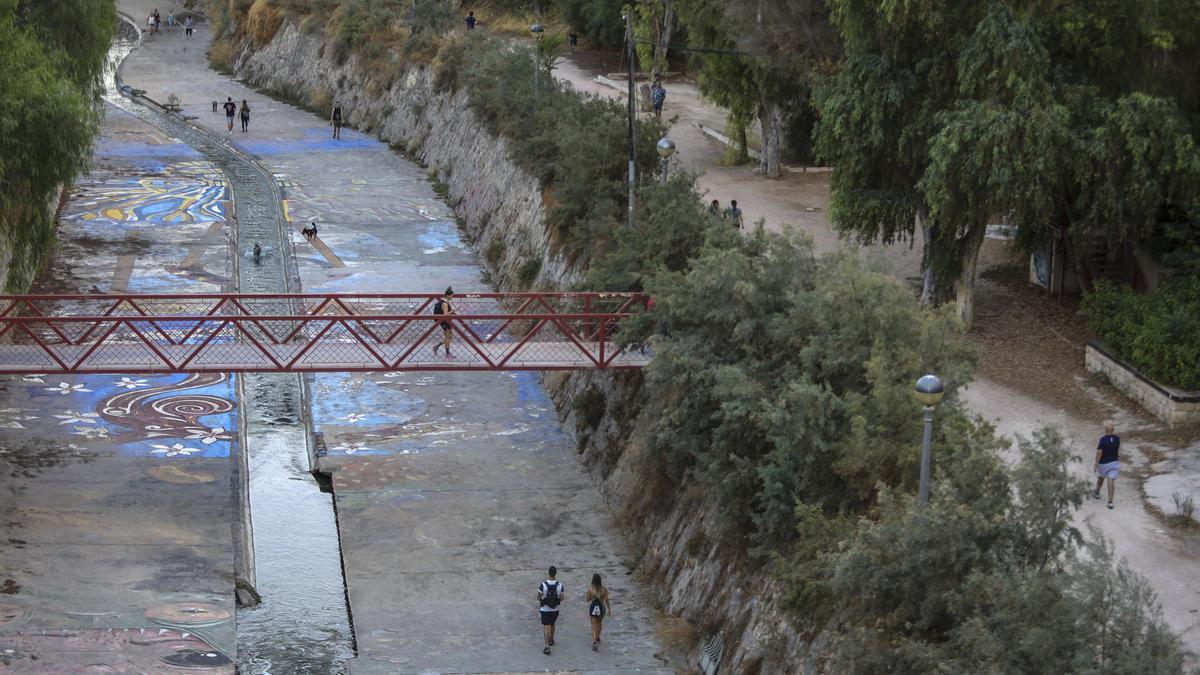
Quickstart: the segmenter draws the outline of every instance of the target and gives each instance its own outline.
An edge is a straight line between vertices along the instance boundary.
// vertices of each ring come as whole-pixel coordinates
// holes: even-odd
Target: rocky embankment
[[[502,288],[519,289],[527,260],[542,260],[533,286],[564,289],[578,279],[578,271],[554,251],[544,221],[545,211],[539,182],[510,162],[507,141],[494,137],[473,115],[464,92],[438,91],[431,67],[415,64],[385,90],[370,82],[353,56],[339,62],[317,36],[305,34],[294,23],[285,22],[271,40],[256,50],[247,42],[239,46],[234,64],[237,75],[256,86],[285,93],[318,110],[339,99],[345,104],[351,126],[370,131],[428,167],[432,178],[444,185],[447,197],[495,284]],[[724,634],[721,673],[803,672],[806,647],[772,604],[778,592],[770,578],[736,552],[726,551],[710,537],[716,517],[700,492],[648,484],[648,477],[655,474],[632,429],[641,396],[639,374],[584,373],[546,377],[546,384],[566,425],[577,430],[582,458],[602,482],[608,503],[625,528],[639,557],[636,562],[665,611],[685,619],[697,629],[689,662],[697,663],[702,643],[719,632]]]

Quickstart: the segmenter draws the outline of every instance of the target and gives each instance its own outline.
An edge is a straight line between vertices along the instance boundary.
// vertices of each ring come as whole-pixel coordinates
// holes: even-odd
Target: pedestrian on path
[[[603,586],[600,574],[596,573],[593,577],[587,593],[588,611],[592,632],[592,651],[598,651],[603,619],[611,613],[611,608],[608,589]]]
[[[713,217],[718,218],[725,218],[720,208],[718,200],[714,199],[711,202],[708,208],[708,214]]]
[[[246,99],[243,99],[240,109],[240,119],[242,132],[247,132],[250,118],[250,108]]]
[[[543,627],[544,645],[543,654],[551,655],[551,648],[554,644],[555,624],[559,615],[559,608],[565,597],[562,584],[556,580],[557,570],[555,566],[550,566],[548,572],[548,579],[539,584],[538,598],[540,606],[540,612],[541,623]]]
[[[150,34],[153,34],[155,31],[155,27],[154,18],[153,14],[148,15],[147,24],[148,28],[147,29]]]
[[[333,126],[333,139],[340,139],[340,131],[343,125],[343,112],[340,100],[334,102],[334,104],[331,116],[331,122]]]
[[[192,37],[194,24],[191,16],[189,16],[184,21],[185,32],[185,36],[188,40]]]
[[[569,47],[571,53],[574,53],[577,47],[578,43],[578,34],[574,32],[570,32],[568,36]]]
[[[1095,499],[1100,499],[1100,492],[1105,480],[1108,479],[1108,495],[1107,508],[1112,510],[1115,491],[1115,484],[1119,471],[1119,456],[1120,438],[1114,432],[1114,427],[1112,423],[1106,423],[1104,427],[1105,435],[1099,440],[1093,469],[1097,476],[1097,483],[1092,495]]]
[[[153,17],[154,28],[154,32],[157,33],[161,26],[161,16],[159,10],[155,8],[152,15]]]
[[[662,109],[667,93],[660,79],[656,79],[651,90],[651,95],[653,107],[656,117],[661,117]]]
[[[730,200],[730,207],[725,213],[726,217],[730,220],[732,225],[739,229],[744,229],[744,218],[742,210],[738,206],[737,200]]]
[[[227,97],[227,101],[223,105],[227,120],[227,125],[228,133],[231,134],[234,127],[234,119],[238,108],[237,104],[233,102],[231,97]]]
[[[467,30],[474,30],[476,25],[476,18],[474,15],[473,11],[469,11],[468,16],[464,20]]]
[[[451,286],[446,288],[443,298],[439,298],[435,303],[433,310],[434,315],[448,316],[455,313],[451,304],[454,292]],[[451,322],[443,320],[439,322],[442,332],[442,344],[434,344],[433,351],[435,357],[438,353],[439,347],[444,346],[446,357],[450,359],[454,358],[450,351],[450,347],[452,336]]]
[[[175,24],[175,19],[173,11],[169,11],[167,19],[168,32],[173,32],[173,28]]]

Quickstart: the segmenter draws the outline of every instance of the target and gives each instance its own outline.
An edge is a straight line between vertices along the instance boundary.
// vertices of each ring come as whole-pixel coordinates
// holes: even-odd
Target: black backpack
[[[542,598],[542,605],[556,610],[560,604],[559,582],[545,582],[545,591]]]
[[[441,315],[445,313],[444,307],[445,303],[443,299],[438,299],[435,303],[433,310],[433,315]]]

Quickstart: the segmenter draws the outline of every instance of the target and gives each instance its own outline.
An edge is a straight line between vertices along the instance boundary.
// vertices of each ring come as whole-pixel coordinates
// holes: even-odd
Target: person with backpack
[[[234,119],[238,109],[237,104],[233,102],[231,97],[227,97],[227,101],[223,105],[223,106],[227,120],[227,125],[228,133],[231,134],[234,127]]]
[[[593,641],[592,646],[592,651],[598,651],[603,619],[611,613],[608,589],[603,586],[600,574],[596,573],[593,577],[587,593],[588,613],[591,624]]]
[[[337,99],[334,103],[331,115],[331,123],[333,127],[333,139],[340,139],[340,134],[343,124],[343,109],[341,101]]]
[[[539,584],[538,598],[540,605],[540,615],[545,645],[543,651],[545,655],[551,655],[551,648],[554,644],[555,624],[559,615],[559,608],[564,598],[563,585],[556,580],[557,570],[555,566],[550,566],[548,572],[548,579]]]
[[[452,287],[447,287],[444,294],[443,298],[439,298],[435,303],[433,309],[433,315],[450,315],[455,313],[451,304],[451,300],[454,294]],[[452,335],[452,327],[449,321],[439,321],[442,331],[442,344],[434,344],[433,351],[435,357],[438,353],[439,347],[444,346],[447,359],[454,359],[450,351],[450,347]]]

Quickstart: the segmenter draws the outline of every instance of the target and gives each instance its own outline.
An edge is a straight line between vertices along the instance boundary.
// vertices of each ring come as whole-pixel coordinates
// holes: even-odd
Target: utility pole
[[[636,142],[635,121],[636,117],[635,102],[635,62],[636,58],[632,11],[625,16],[626,21],[628,56],[628,189],[628,224],[632,229],[635,225],[636,189]]]

